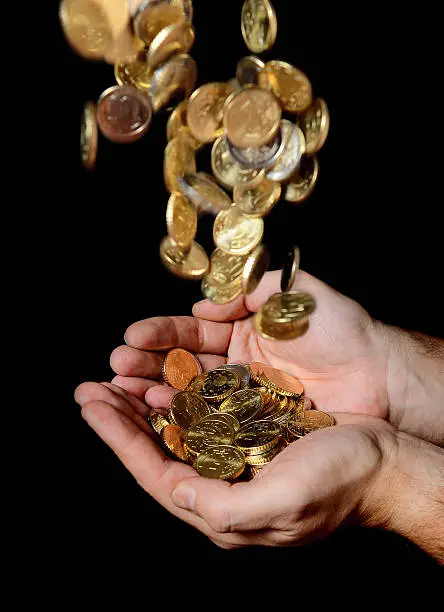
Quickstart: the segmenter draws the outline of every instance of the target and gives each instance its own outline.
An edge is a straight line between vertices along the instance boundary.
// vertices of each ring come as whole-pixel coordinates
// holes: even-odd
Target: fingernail
[[[193,305],[192,310],[194,311],[195,308],[198,307],[206,302],[208,300],[202,300],[198,302],[197,302]]]
[[[175,504],[179,507],[187,510],[194,511],[195,499],[196,494],[194,488],[187,484],[185,485],[180,485],[173,491],[172,495],[172,499]]]

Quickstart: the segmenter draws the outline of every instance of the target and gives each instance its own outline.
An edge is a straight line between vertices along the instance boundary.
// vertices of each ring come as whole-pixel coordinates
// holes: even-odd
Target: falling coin
[[[211,154],[211,164],[214,176],[221,185],[228,189],[233,189],[236,185],[240,185],[252,187],[259,184],[265,178],[265,169],[256,170],[244,168],[232,157],[227,140],[224,136],[220,136],[214,143]]]
[[[146,132],[150,126],[152,115],[152,108],[149,99],[140,92],[135,87],[126,86],[115,86],[108,89],[103,92],[98,101],[97,108],[97,116],[98,124],[102,132],[109,140],[119,143],[131,143],[141,138]]]
[[[207,272],[209,267],[209,261],[205,251],[198,243],[193,242],[189,253],[184,258],[183,253],[168,235],[161,241],[160,250],[161,260],[168,270],[179,277],[191,280],[199,280],[203,278]]]
[[[247,260],[242,277],[242,292],[245,294],[251,294],[258,286],[269,266],[270,257],[267,248],[263,245],[259,245],[250,255]]]
[[[306,75],[298,69],[285,62],[276,60],[266,63],[264,68],[259,75],[259,86],[272,92],[280,102],[284,111],[291,113],[298,113],[308,108],[312,101],[312,87],[310,82]]]
[[[319,176],[319,163],[316,155],[311,156],[302,156],[300,167],[291,178],[290,182],[286,185],[284,199],[289,202],[297,204],[304,201],[312,194]]]
[[[177,180],[187,174],[194,174],[196,171],[196,166],[195,151],[187,139],[182,135],[171,140],[166,147],[164,155],[164,179],[167,190],[171,193],[180,191],[180,186]]]
[[[287,120],[282,120],[282,135],[284,142],[284,151],[277,161],[274,167],[266,173],[266,177],[270,180],[277,182],[281,182],[290,178],[295,172],[300,164],[302,155],[305,151],[305,141],[303,133],[299,127]]]
[[[238,61],[236,72],[236,77],[240,86],[253,85],[258,85],[258,77],[265,65],[260,59],[254,56],[247,56]]]
[[[245,214],[254,217],[265,217],[272,210],[279,200],[281,195],[281,185],[265,178],[260,184],[254,187],[245,187],[238,185],[234,188],[233,197],[234,202],[241,210]]]
[[[276,39],[277,33],[277,18],[273,6],[269,0],[245,0],[242,10],[241,27],[244,41],[248,48],[254,53],[262,53],[270,49],[273,45]]]
[[[150,95],[154,111],[157,112],[163,107],[175,96],[182,92],[184,98],[188,97],[194,89],[197,78],[197,68],[195,60],[190,55],[182,53],[172,57],[154,71],[151,82]]]
[[[213,235],[214,241],[217,247],[233,255],[245,255],[255,249],[262,239],[264,228],[264,221],[260,218],[255,218],[243,214],[241,210],[236,205],[232,205],[229,209],[219,213],[216,218],[213,227]]]
[[[151,84],[152,72],[149,67],[147,60],[147,56],[145,51],[142,51],[137,54],[129,58],[117,60],[115,64],[115,76],[116,80],[119,85],[129,85],[135,87],[143,93],[148,93]]]
[[[233,158],[243,166],[243,167],[257,169],[269,169],[275,165],[284,151],[286,142],[282,136],[281,130],[279,131],[275,138],[268,143],[259,147],[250,147],[242,149],[235,147],[228,141],[230,152]]]
[[[289,292],[295,280],[298,269],[299,271],[300,261],[300,250],[296,245],[288,251],[284,261],[281,278],[281,291],[285,293],[285,292]]]
[[[94,102],[88,101],[84,106],[82,115],[81,130],[81,159],[83,164],[86,169],[91,170],[94,168],[96,160],[97,154],[98,134],[97,127],[96,108]]]
[[[167,123],[167,139],[170,140],[178,136],[182,136],[188,139],[193,148],[196,150],[200,149],[203,145],[203,143],[199,142],[191,133],[187,124],[187,114],[188,100],[183,100],[173,111],[170,116]]]
[[[211,277],[205,276],[202,281],[201,287],[203,296],[207,299],[211,300],[214,303],[220,305],[226,304],[231,302],[241,295],[242,291],[242,284],[238,282],[223,286],[219,286],[211,284]]]
[[[209,143],[213,142],[223,134],[223,108],[229,92],[226,83],[207,83],[193,92],[188,102],[187,117],[188,126],[193,136],[199,141],[205,143]]]
[[[306,142],[306,151],[309,156],[319,151],[325,143],[329,130],[330,120],[328,108],[326,103],[323,99],[319,98],[312,102],[312,103],[299,119],[299,124],[304,134]]]
[[[152,70],[161,65],[173,55],[177,53],[188,53],[193,45],[195,38],[194,29],[187,23],[174,23],[161,30],[156,36],[149,47],[148,58],[148,64]]]
[[[175,191],[170,197],[167,207],[166,218],[168,234],[177,245],[184,253],[189,252],[197,231],[197,213],[196,209],[188,199]]]
[[[183,23],[185,19],[184,13],[179,6],[173,6],[169,0],[146,0],[140,4],[133,19],[134,29],[138,37],[148,44],[150,44],[158,33],[166,27],[175,24]]]

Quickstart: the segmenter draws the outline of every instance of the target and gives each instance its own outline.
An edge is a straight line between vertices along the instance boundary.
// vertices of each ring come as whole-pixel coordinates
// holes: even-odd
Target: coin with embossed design
[[[212,148],[211,157],[211,164],[214,175],[218,182],[228,189],[233,189],[237,184],[251,187],[260,183],[265,177],[265,169],[254,169],[244,168],[232,157],[226,137],[222,136],[215,141]]]
[[[220,83],[214,82],[203,85],[193,92],[188,102],[187,117],[187,121],[190,131],[196,139],[204,143],[211,143],[223,134],[223,110],[226,99],[232,93],[225,83]]]
[[[306,75],[301,71],[288,63],[277,60],[266,63],[258,78],[259,86],[272,92],[280,102],[283,110],[290,113],[298,113],[308,108],[312,101],[312,87],[310,82]]]
[[[243,214],[239,207],[232,205],[228,210],[220,212],[215,219],[213,227],[213,236],[216,246],[226,252],[235,255],[245,255],[251,252],[262,240],[264,229],[264,223],[262,218],[255,218]]]
[[[171,237],[167,236],[162,241],[160,247],[160,254],[162,262],[168,270],[177,276],[183,278],[190,280],[201,280],[207,272],[209,267],[209,259],[204,249],[197,243],[193,241],[189,253],[184,253],[177,245]]]
[[[220,402],[239,389],[240,383],[240,379],[236,372],[229,370],[212,370],[197,377],[189,384],[189,389],[199,393],[205,399],[211,402]]]
[[[147,60],[147,55],[145,50],[144,50],[128,58],[116,60],[114,68],[116,81],[120,85],[127,85],[135,87],[144,93],[147,93],[151,84],[152,72],[149,67]]]
[[[305,151],[305,141],[304,136],[300,128],[288,120],[281,121],[282,138],[284,143],[284,150],[277,160],[276,164],[267,172],[266,177],[270,180],[277,182],[281,182],[290,178],[296,171],[300,164],[302,156]]]
[[[282,136],[281,129],[273,140],[266,144],[259,147],[248,147],[242,149],[234,146],[228,141],[230,152],[233,158],[241,164],[241,166],[248,168],[261,169],[268,169],[275,165],[285,150],[285,146],[286,142]]]
[[[264,318],[261,309],[254,315],[253,320],[254,326],[256,330],[262,337],[266,339],[284,341],[293,340],[305,334],[308,330],[309,322],[308,317],[285,323],[275,323]]]
[[[242,426],[235,436],[235,444],[248,455],[259,454],[267,451],[276,446],[282,435],[281,427],[277,424],[271,421],[262,420],[258,420]]]
[[[170,406],[169,415],[173,423],[187,430],[205,416],[213,412],[201,395],[190,391],[184,391],[176,394],[173,398]]]
[[[219,411],[224,412],[232,412],[236,417],[241,425],[251,420],[259,414],[263,404],[262,396],[258,389],[244,389],[231,394],[220,406]]]
[[[226,413],[216,412],[202,418],[200,422],[207,421],[214,421],[219,422],[221,421],[229,425],[233,428],[235,432],[239,431],[240,427],[239,421],[237,419],[232,413]]]
[[[278,323],[284,323],[304,318],[311,314],[316,309],[316,301],[312,295],[304,292],[294,291],[290,292],[273,294],[262,307],[262,315],[271,322]]]
[[[242,274],[249,255],[233,255],[217,248],[212,254],[210,258],[210,270],[208,275],[211,284],[218,287],[222,287],[228,284],[232,284],[236,283],[241,284],[242,280]]]
[[[201,288],[203,296],[207,299],[211,300],[214,303],[220,305],[226,304],[231,302],[241,295],[242,291],[242,284],[239,282],[229,284],[224,286],[214,285],[211,282],[211,277],[205,276],[202,280]]]
[[[139,6],[133,20],[134,30],[138,37],[148,44],[150,44],[158,33],[166,27],[174,24],[183,23],[185,20],[185,16],[180,6],[175,6],[168,0],[144,0]]]
[[[195,36],[193,27],[188,23],[174,23],[162,29],[155,37],[150,45],[147,58],[149,66],[152,70],[158,67],[176,53],[188,53],[194,44]]]
[[[321,411],[317,410],[305,410],[301,422],[304,424],[310,425],[313,429],[320,429],[328,427],[334,426],[335,422],[331,415]]]
[[[210,448],[198,456],[193,466],[198,472],[203,477],[225,480],[233,480],[239,477],[245,469],[245,456],[236,446],[221,445]]]
[[[185,174],[183,178],[192,191],[196,192],[196,197],[189,196],[197,208],[200,213],[207,212],[215,216],[220,212],[229,208],[232,204],[231,198],[222,190],[211,176],[203,172],[199,172],[194,174]],[[178,185],[182,188],[182,182]]]
[[[152,109],[149,98],[133,87],[124,85],[126,86],[114,86],[104,91],[100,97],[97,104],[97,118],[98,124],[103,134],[111,141],[121,143],[128,143],[136,141],[144,135],[150,126],[152,115]]]
[[[169,141],[176,137],[181,136],[189,140],[192,147],[196,150],[200,149],[204,144],[195,139],[188,128],[187,121],[187,112],[188,100],[183,100],[172,112],[167,123],[167,138]]]
[[[277,33],[277,18],[273,6],[269,0],[245,0],[242,10],[241,21],[241,28],[245,44],[253,53],[262,53],[270,49],[273,45],[276,39]]]
[[[186,447],[193,454],[197,455],[216,445],[230,445],[234,442],[235,430],[231,425],[221,420],[208,420],[203,419],[191,426],[186,435]]]
[[[166,414],[165,413],[153,410],[149,417],[149,421],[151,425],[156,432],[159,436],[163,428],[170,424]]]
[[[309,156],[319,151],[325,143],[329,130],[330,120],[328,108],[326,103],[321,97],[314,100],[307,110],[301,115],[298,122],[304,134],[306,142],[306,151]]]
[[[237,65],[236,74],[237,81],[242,87],[248,85],[258,85],[258,76],[260,72],[261,72],[265,65],[263,61],[258,58],[254,56],[247,56],[240,59]]]
[[[164,178],[166,187],[170,193],[180,191],[180,186],[177,179],[189,173],[194,174],[196,171],[196,166],[195,151],[189,141],[189,140],[182,136],[178,136],[170,141],[165,149],[164,158]]]
[[[233,93],[227,100],[224,107],[224,125],[228,139],[234,146],[240,148],[259,147],[268,143],[276,136],[279,131],[282,111],[274,95],[269,91],[255,87],[247,87]]]
[[[272,210],[279,200],[281,195],[281,185],[266,178],[259,185],[252,187],[245,187],[241,185],[236,185],[233,192],[233,201],[241,210],[245,214],[254,217],[264,217]]]
[[[184,196],[176,192],[170,195],[167,207],[166,218],[168,234],[181,250],[185,253],[189,251],[195,237],[197,230],[197,211],[193,204]]]
[[[226,364],[215,369],[222,370],[229,369],[233,370],[237,373],[241,380],[241,389],[248,388],[250,383],[250,374],[248,369],[245,365],[237,364]]]
[[[173,56],[155,70],[152,77],[150,89],[150,95],[154,111],[156,112],[170,101],[173,97],[175,98],[181,95],[186,99],[194,89],[197,78],[197,68],[196,63],[190,55],[181,53]]]
[[[287,201],[293,203],[299,203],[307,199],[312,194],[319,176],[319,163],[316,154],[312,156],[304,156],[302,157],[300,166],[296,173],[292,176],[285,189],[284,198]]]
[[[275,368],[259,362],[254,362],[250,364],[250,372],[253,379],[270,388],[274,389],[279,394],[292,397],[298,397],[303,394],[304,388],[301,382],[293,376]]]
[[[174,388],[183,391],[187,388],[189,384],[194,378],[202,373],[202,368],[200,363],[196,357],[184,349],[176,348],[169,351],[165,357],[162,367],[162,374],[165,381]]]

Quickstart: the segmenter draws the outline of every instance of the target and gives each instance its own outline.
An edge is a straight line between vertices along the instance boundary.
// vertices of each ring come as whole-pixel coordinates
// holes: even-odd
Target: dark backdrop
[[[167,590],[177,579],[175,567],[186,582],[212,575],[215,580],[229,570],[247,585],[264,577],[277,587],[293,579],[317,582],[328,576],[343,578],[355,570],[364,577],[389,576],[395,569],[410,577],[422,569],[431,577],[437,566],[403,538],[375,531],[356,529],[340,531],[325,541],[299,549],[223,552],[186,525],[173,518],[144,493],[111,452],[82,421],[71,396],[77,384],[89,380],[104,381],[112,377],[108,362],[110,351],[122,342],[125,328],[136,320],[162,314],[188,314],[193,302],[200,297],[199,285],[177,279],[162,269],[158,254],[159,242],[166,231],[164,217],[168,194],[163,186],[162,170],[167,114],[158,114],[143,141],[130,145],[115,145],[100,137],[97,170],[89,175],[79,164],[79,117],[85,99],[96,100],[103,90],[114,83],[112,66],[84,61],[70,50],[59,27],[56,0],[47,22],[51,24],[45,60],[53,69],[52,140],[51,178],[47,179],[56,230],[51,232],[49,267],[55,289],[50,308],[57,322],[57,334],[47,342],[58,347],[53,367],[61,367],[62,392],[56,396],[58,447],[52,488],[58,496],[50,511],[56,563],[75,591],[80,578],[98,573],[113,581],[117,569],[130,572],[141,589],[148,579],[156,590],[161,576]],[[438,58],[432,37],[423,40],[437,14],[433,2],[423,2],[420,9],[380,1],[274,0],[279,22],[278,41],[265,59],[279,58],[299,66],[311,79],[315,95],[325,97],[331,111],[331,133],[320,155],[321,175],[313,197],[297,208],[283,201],[266,220],[265,242],[270,246],[273,268],[279,268],[284,242],[293,241],[301,247],[303,268],[359,302],[377,319],[442,337],[441,269],[442,263],[439,181],[432,152],[436,143],[440,109],[434,103],[439,85]],[[248,54],[240,32],[241,0],[194,0],[196,40],[192,53],[199,66],[199,83],[233,78],[238,58]],[[201,222],[198,239],[211,251],[211,217]],[[208,154],[199,156],[199,167],[206,170]]]

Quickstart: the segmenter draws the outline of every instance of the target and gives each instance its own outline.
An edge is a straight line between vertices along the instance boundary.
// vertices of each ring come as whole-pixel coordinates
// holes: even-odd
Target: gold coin
[[[258,85],[258,77],[265,65],[260,59],[254,56],[247,56],[238,61],[236,72],[236,77],[238,84],[242,87],[248,85]]]
[[[217,248],[212,254],[210,260],[210,270],[208,275],[210,283],[216,287],[222,287],[233,284],[241,284],[243,271],[249,255],[233,255]]]
[[[197,67],[193,58],[187,54],[179,54],[172,57],[154,71],[151,82],[150,95],[154,111],[156,112],[182,91],[184,99],[188,97],[194,89],[197,78]]]
[[[148,63],[151,69],[155,69],[176,53],[188,53],[193,45],[195,38],[194,28],[189,23],[173,23],[163,29],[156,35],[149,48],[148,57]]]
[[[268,269],[270,258],[267,248],[263,245],[259,245],[249,256],[245,265],[242,276],[242,292],[245,294],[251,294],[257,287]]]
[[[170,0],[146,0],[140,4],[133,20],[134,30],[138,37],[146,43],[150,44],[159,32],[169,25],[182,23],[185,21],[185,17],[180,7],[171,5]]]
[[[190,131],[196,139],[204,143],[211,143],[223,134],[223,109],[227,96],[231,95],[226,84],[214,82],[206,84],[197,89],[191,96],[188,103],[187,117],[187,121]]]
[[[187,124],[187,112],[188,100],[183,100],[173,111],[170,116],[167,123],[167,139],[171,140],[176,137],[184,137],[189,140],[192,147],[196,150],[200,149],[204,145],[192,136]]]
[[[267,172],[266,176],[270,181],[281,182],[287,180],[292,176],[300,165],[302,156],[305,151],[305,141],[303,133],[299,127],[287,120],[281,122],[282,135],[284,146],[283,152],[279,157],[273,168]]]
[[[330,119],[328,108],[326,102],[321,98],[317,98],[312,103],[299,119],[299,124],[304,134],[306,143],[306,151],[308,155],[312,155],[321,149],[325,142],[329,131]]]
[[[285,372],[259,362],[254,362],[250,364],[250,372],[253,379],[263,386],[273,389],[277,393],[282,396],[297,397],[301,396],[304,390],[302,383],[295,377]]]
[[[180,9],[184,16],[187,22],[191,22],[193,18],[193,5],[192,0],[171,0],[171,6],[180,8]]]
[[[313,313],[316,307],[316,303],[314,297],[310,294],[303,292],[294,291],[290,292],[273,294],[262,307],[261,311],[264,318],[271,323],[285,323],[292,322],[296,320],[304,319],[309,315]]]
[[[211,300],[214,303],[220,305],[230,303],[242,294],[242,283],[233,283],[222,287],[213,285],[212,286],[210,277],[204,276],[201,287],[203,296],[207,299]]]
[[[245,0],[242,10],[241,24],[242,34],[246,45],[253,53],[262,53],[270,49],[273,45],[276,39],[277,33],[277,18],[273,6],[269,0]]]
[[[262,240],[264,229],[264,221],[260,218],[253,218],[242,213],[240,209],[236,205],[232,205],[228,210],[220,212],[215,219],[213,227],[213,236],[216,246],[226,252],[235,255],[245,255],[251,252]]]
[[[212,370],[201,375],[195,378],[189,386],[190,390],[197,392],[205,399],[211,402],[218,402],[222,401],[239,389],[240,383],[240,379],[236,372],[229,370]]]
[[[185,252],[189,252],[197,231],[197,211],[191,202],[185,197],[178,193],[174,193],[170,196],[167,208],[166,217],[168,234],[181,250]]]
[[[237,184],[252,187],[259,184],[265,177],[265,169],[247,169],[242,167],[232,156],[229,149],[228,143],[225,137],[221,135],[215,142],[212,148],[211,157],[211,164],[213,173],[218,182],[228,189],[233,189]]]
[[[300,250],[296,245],[287,252],[286,256],[282,270],[281,279],[281,291],[285,293],[290,291],[295,281],[296,275],[299,269],[300,265]]]
[[[264,466],[271,462],[286,446],[284,439],[281,439],[273,448],[266,452],[260,454],[248,455],[245,456],[247,465],[252,466]]]
[[[319,175],[319,163],[316,155],[311,156],[302,156],[300,167],[290,180],[285,189],[284,199],[289,202],[294,203],[299,203],[305,200],[310,196],[314,189]]]
[[[302,422],[309,425],[315,429],[319,429],[334,426],[335,422],[332,416],[324,412],[316,410],[306,410],[304,412]]]
[[[237,447],[231,446],[224,446],[214,446],[198,456],[193,466],[202,477],[213,478],[224,480],[233,480],[239,477],[245,469],[245,456]]]
[[[301,71],[288,63],[277,60],[266,63],[264,68],[259,75],[259,86],[272,92],[280,102],[282,107],[286,112],[293,113],[301,112],[308,108],[312,101],[312,87],[310,82],[306,75]]]
[[[148,93],[151,83],[152,73],[147,62],[147,55],[145,49],[137,54],[125,59],[120,59],[116,61],[114,66],[116,82],[120,85],[129,85],[135,87],[144,93]]]
[[[280,426],[270,421],[258,420],[243,426],[237,433],[235,437],[235,444],[242,450],[250,455],[262,453],[274,448],[280,439],[282,434]]]
[[[293,340],[303,335],[308,331],[309,325],[309,321],[308,317],[303,319],[285,323],[276,323],[270,322],[264,318],[261,309],[254,316],[253,320],[256,331],[265,339],[285,341],[288,340]]]
[[[212,447],[218,445],[230,445],[234,442],[235,433],[234,428],[229,424],[220,420],[201,420],[191,426],[186,435],[186,447],[191,452],[198,455]]]
[[[278,102],[271,92],[255,87],[246,87],[232,94],[225,103],[223,119],[227,137],[234,146],[240,148],[259,147],[268,143],[276,136],[280,128],[281,116],[282,112]]]
[[[168,235],[162,240],[160,248],[160,254],[162,262],[168,270],[177,276],[190,280],[201,280],[207,272],[209,267],[209,260],[203,248],[198,243],[193,242],[189,253],[185,257],[184,254]]]
[[[61,24],[68,41],[77,53],[89,59],[102,59],[125,28],[129,19],[127,11],[126,0],[115,0],[112,4],[104,0],[62,0],[59,13]]]
[[[267,144],[257,147],[238,148],[233,145],[227,140],[230,152],[232,156],[242,167],[258,169],[262,168],[267,170],[275,165],[284,151],[285,142],[280,131],[279,131],[275,138]]]
[[[244,214],[254,217],[264,217],[272,210],[279,200],[281,195],[281,184],[265,179],[258,185],[252,187],[240,185],[236,185],[234,189],[233,196],[234,203],[239,207]]]
[[[235,432],[239,431],[240,427],[239,421],[237,419],[233,414],[229,413],[223,413],[217,412],[206,416],[202,418],[200,422],[207,421],[214,421],[218,422],[220,421],[225,423],[229,425],[233,428]]]
[[[150,423],[153,428],[156,432],[159,436],[163,428],[170,424],[166,414],[159,412],[153,410],[149,418]]]
[[[186,431],[193,425],[198,422],[204,417],[212,413],[211,409],[203,398],[199,394],[189,391],[178,392],[173,398],[170,407],[169,414],[170,418],[173,423],[181,427]]]
[[[80,143],[81,149],[81,159],[83,164],[86,169],[90,170],[94,168],[97,156],[98,132],[96,112],[96,108],[94,102],[88,101],[84,106],[82,115]]]
[[[287,440],[294,440],[299,439],[303,437],[307,434],[313,431],[309,425],[302,422],[301,421],[289,420],[286,425],[287,431]]]
[[[234,393],[224,401],[222,403],[219,409],[220,412],[230,412],[234,414],[241,425],[252,419],[258,415],[262,407],[263,401],[262,396],[258,389],[243,389]]]
[[[206,212],[216,216],[222,211],[226,210],[231,207],[232,203],[231,199],[217,184],[211,176],[203,172],[193,174],[187,174],[183,176],[184,180],[197,195],[193,198],[190,192],[186,192],[200,213]]]
[[[192,460],[185,445],[186,433],[182,428],[176,425],[167,424],[161,431],[160,434],[161,439],[165,446],[175,458],[188,463]]]
[[[180,192],[180,188],[178,182],[178,177],[182,177],[186,174],[194,174],[196,171],[196,165],[195,152],[189,141],[184,137],[180,136],[169,141],[164,154],[164,178],[166,187],[169,192]]]

